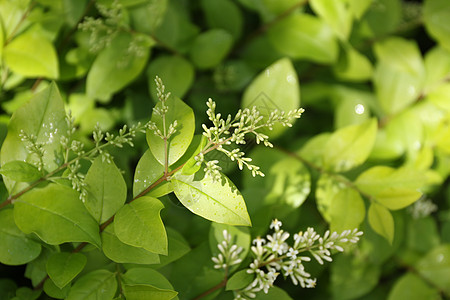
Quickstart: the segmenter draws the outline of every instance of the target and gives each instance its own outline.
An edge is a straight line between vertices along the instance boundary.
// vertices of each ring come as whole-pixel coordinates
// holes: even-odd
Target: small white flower
[[[275,231],[279,231],[282,225],[282,222],[277,219],[274,219],[271,224],[270,227],[270,229],[274,229]]]

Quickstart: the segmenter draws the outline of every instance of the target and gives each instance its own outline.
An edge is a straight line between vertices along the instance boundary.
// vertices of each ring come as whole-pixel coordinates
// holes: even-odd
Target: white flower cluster
[[[412,205],[408,207],[408,211],[411,215],[413,219],[418,219],[426,217],[438,210],[438,207],[429,199],[424,198],[426,197],[422,197]]]
[[[214,269],[223,269],[227,271],[229,267],[238,264],[242,262],[242,259],[239,258],[239,254],[242,252],[243,248],[231,243],[231,236],[227,230],[223,230],[223,236],[224,240],[218,244],[219,253],[217,257],[212,257],[212,261],[214,262]]]
[[[208,139],[209,143],[206,148],[211,147],[220,151],[229,157],[232,161],[236,161],[240,170],[245,166],[251,171],[253,176],[264,176],[259,167],[251,164],[251,158],[245,157],[245,153],[238,148],[231,150],[227,150],[222,146],[234,144],[238,145],[246,143],[245,138],[246,134],[254,134],[257,144],[262,143],[268,147],[273,147],[267,135],[257,131],[264,128],[271,130],[276,123],[291,127],[293,119],[300,118],[304,110],[301,108],[290,111],[287,113],[276,110],[272,111],[270,115],[264,121],[264,116],[258,111],[256,107],[240,109],[233,119],[231,115],[227,116],[226,120],[221,118],[221,114],[215,112],[216,104],[210,97],[207,102],[208,109],[206,112],[210,121],[214,124],[208,128],[204,123],[202,126],[204,131],[203,134]],[[217,173],[219,169],[215,167],[207,171],[211,174]],[[202,154],[195,158],[201,163],[205,159]],[[210,166],[216,165],[215,163],[208,165]],[[213,177],[220,177],[218,175]]]
[[[44,147],[46,143],[40,142],[37,141],[37,137],[33,134],[27,134],[25,131],[21,130],[19,134],[21,141],[25,143],[26,150],[31,154],[33,155],[33,154],[37,156],[38,157],[38,161],[36,166],[38,170],[42,171],[44,167],[44,163],[43,158],[45,151]]]
[[[236,293],[235,299],[251,299],[256,297],[256,293],[262,291],[266,293],[273,285],[278,275],[282,274],[285,279],[289,277],[294,285],[299,285],[304,288],[313,288],[316,284],[316,278],[311,278],[311,274],[306,271],[303,262],[308,262],[312,259],[308,256],[301,255],[301,253],[309,252],[321,265],[325,261],[332,262],[331,251],[336,250],[340,252],[344,251],[342,246],[347,243],[358,243],[360,235],[364,234],[356,229],[343,231],[339,234],[335,232],[331,233],[328,230],[323,237],[316,233],[313,228],[309,228],[304,232],[300,232],[294,235],[294,244],[291,246],[286,242],[291,234],[281,229],[282,224],[278,219],[274,219],[269,227],[275,231],[271,235],[267,235],[265,239],[259,237],[253,240],[253,245],[250,249],[255,257],[246,272],[250,274],[255,274],[254,280],[245,288]]]

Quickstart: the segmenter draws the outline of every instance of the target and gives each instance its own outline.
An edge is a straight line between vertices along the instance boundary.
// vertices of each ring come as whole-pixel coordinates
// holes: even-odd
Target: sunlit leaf
[[[345,230],[351,230],[359,227],[364,220],[365,214],[365,207],[364,202],[362,198],[359,193],[355,190],[350,188],[346,188],[339,191],[334,197],[331,202],[330,213],[331,218],[330,229],[332,231],[341,232]]]
[[[322,0],[311,0],[310,4],[315,13],[321,17],[335,32],[340,39],[345,41],[348,39],[352,26],[352,20],[353,20],[351,12],[348,7],[344,1]]]
[[[416,265],[416,269],[421,276],[425,278],[447,294],[450,294],[450,244],[443,244],[428,252]]]
[[[108,271],[104,269],[99,269],[84,275],[77,280],[72,287],[66,300],[109,300],[113,298],[116,292],[117,288],[117,282],[115,277],[115,273]]]
[[[14,181],[23,182],[29,182],[37,180],[42,176],[41,172],[35,166],[23,161],[10,161],[3,165],[0,170],[0,174],[1,174],[10,179]]]
[[[80,253],[76,253],[60,252],[52,254],[47,262],[46,267],[47,272],[49,276],[55,284],[60,289],[64,287],[74,279],[83,269],[86,264],[87,260],[85,256]]]
[[[394,237],[394,221],[392,215],[387,208],[377,203],[372,202],[369,208],[368,215],[368,219],[371,226],[373,230],[388,240],[392,244]]]
[[[333,200],[340,191],[346,188],[344,183],[346,179],[338,175],[334,176],[328,175],[325,173],[322,174],[317,182],[317,185],[315,193],[317,207],[319,211],[325,220],[330,223],[332,219],[331,218],[331,209]]]
[[[123,276],[124,284],[125,282],[127,299],[173,299],[178,293],[174,291],[172,285],[162,274],[155,270],[147,268],[131,268]]]

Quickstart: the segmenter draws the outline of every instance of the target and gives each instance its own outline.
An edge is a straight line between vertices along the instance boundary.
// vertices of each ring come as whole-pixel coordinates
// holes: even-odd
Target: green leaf
[[[373,93],[371,93],[355,89],[348,88],[343,86],[336,86],[331,93],[331,97],[336,100],[337,103],[334,112],[334,120],[335,128],[342,128],[351,125],[360,124],[366,121],[370,118],[371,112],[370,104],[375,100]]]
[[[16,225],[14,221],[13,210],[8,208],[0,211],[0,246],[0,263],[8,265],[20,265],[31,261],[38,257],[41,252],[41,245],[38,243],[28,238]]]
[[[348,3],[349,9],[352,13],[356,19],[360,19],[369,8],[371,6],[372,2],[372,0],[347,0],[346,2]]]
[[[57,160],[58,154],[61,149],[59,142],[61,136],[67,132],[67,125],[65,119],[66,115],[63,102],[60,95],[56,84],[52,83],[44,90],[38,93],[28,102],[17,110],[13,115],[8,125],[8,133],[2,145],[1,154],[1,164],[2,166],[11,161],[25,161],[35,165],[39,162],[35,155],[31,155],[26,149],[26,145],[21,139],[20,134],[22,130],[29,135],[33,134],[37,138],[37,142],[44,143],[43,149],[45,150],[43,158],[44,164],[44,168],[48,170],[53,170],[58,167]],[[19,185],[14,182],[4,177],[5,184],[10,194],[17,192],[26,185],[22,184]]]
[[[114,38],[109,46],[100,52],[93,64],[87,76],[86,83],[86,92],[89,97],[103,101],[108,101],[113,94],[121,90],[138,76],[145,67],[149,54],[152,42],[144,42],[137,47],[143,48],[138,54],[132,53],[130,54],[128,50],[130,43],[134,43],[133,39],[137,39],[129,34],[121,33]]]
[[[183,236],[178,232],[170,227],[166,227],[168,238],[168,256],[160,256],[160,263],[157,267],[161,267],[179,259],[189,252],[191,249],[189,244]]]
[[[13,298],[13,300],[34,300],[38,299],[42,291],[40,290],[32,290],[31,288],[27,287],[19,287],[16,291],[16,297]]]
[[[139,300],[143,299],[156,300],[169,300],[175,298],[178,293],[172,290],[162,289],[157,288],[151,285],[137,284],[124,284],[123,286],[124,294],[127,300]]]
[[[59,77],[58,60],[56,52],[52,43],[40,27],[34,25],[32,28],[19,35],[4,47],[3,53],[4,61],[12,71],[26,77],[45,77],[55,79]]]
[[[137,199],[123,206],[117,213],[114,220],[114,230],[117,237],[123,243],[136,247],[141,247],[148,251],[159,254],[167,255],[167,251],[168,245],[166,232],[160,216],[160,212],[165,206],[156,198],[146,196]]]
[[[450,244],[443,244],[428,252],[416,265],[416,269],[423,278],[427,279],[428,282],[432,282],[434,286],[438,287],[441,290],[448,295],[450,294]]]
[[[287,292],[280,288],[276,286],[272,286],[269,290],[267,294],[262,291],[258,292],[256,296],[256,299],[261,300],[270,300],[274,299],[281,300],[293,300]]]
[[[86,264],[87,260],[86,256],[80,253],[59,252],[51,255],[47,262],[46,267],[47,272],[49,276],[56,286],[61,289],[71,282],[83,269]]]
[[[346,188],[345,183],[346,179],[339,175],[333,176],[323,172],[317,182],[317,186],[315,194],[317,207],[323,218],[329,223],[331,222],[331,211],[332,201],[341,190]]]
[[[445,49],[437,45],[426,53],[425,57],[426,81],[424,88],[427,90],[431,90],[435,87],[441,85],[443,80],[450,74],[450,50]]]
[[[0,295],[1,299],[10,299],[14,297],[17,287],[16,283],[12,280],[7,278],[4,278],[0,279]]]
[[[422,194],[418,189],[423,186],[426,181],[426,177],[423,172],[404,167],[402,168],[396,169],[384,166],[375,166],[362,173],[355,181],[356,186],[363,192],[375,198],[382,205],[392,210],[401,209],[408,206],[418,200]]]
[[[133,196],[136,196],[147,188],[153,184],[164,175],[164,168],[162,164],[156,160],[156,159],[149,148],[140,159],[136,167],[135,171],[133,189]],[[170,183],[163,182],[152,190],[148,195],[158,197],[159,193],[157,192]]]
[[[79,199],[79,194],[70,187],[56,184],[50,184],[43,188],[36,188],[28,192],[15,201],[14,216],[17,226],[24,232],[28,234],[32,232],[36,234],[45,242],[52,245],[55,245],[67,242],[88,242],[100,247],[100,236],[98,230],[98,226]]]
[[[179,98],[171,95],[165,104],[168,108],[168,111],[165,116],[166,130],[175,120],[179,124],[175,127],[176,131],[167,141],[168,162],[169,166],[176,162],[180,158],[181,158],[188,148],[192,140],[195,129],[195,118],[192,109]],[[165,150],[164,141],[152,131],[148,129],[147,134],[147,141],[151,151],[160,164],[165,165]],[[151,121],[155,122],[158,128],[163,132],[163,122],[162,117],[154,113],[152,113]],[[161,107],[161,102],[157,103],[156,107]]]
[[[367,12],[362,17],[361,21],[364,25],[368,27],[365,33],[371,37],[377,37],[389,35],[397,28],[402,20],[403,12],[402,0],[377,0],[376,5],[371,5]],[[355,1],[362,1],[360,0],[352,0]]]
[[[220,181],[213,181],[211,177],[204,176],[201,180],[194,179],[194,175],[183,175],[177,172],[173,177],[171,181],[173,183],[175,195],[183,205],[195,214],[212,221],[232,225],[252,226],[243,197],[231,181],[223,174]]]
[[[227,282],[226,287],[226,291],[233,290],[238,290],[243,289],[249,285],[254,279],[255,275],[247,272],[246,268],[237,272],[231,276]]]
[[[368,213],[368,219],[370,224],[374,231],[384,237],[392,244],[394,237],[394,221],[392,215],[387,208],[377,203],[372,202],[369,208]]]
[[[243,17],[241,11],[237,5],[233,1],[227,0],[217,0],[213,2],[206,0],[201,0],[201,7],[204,12],[207,24],[211,28],[216,28],[223,29],[233,35],[234,40],[238,40],[241,34],[243,25]]]
[[[372,64],[368,58],[349,45],[344,45],[344,53],[340,56],[338,61],[333,67],[334,74],[338,77],[344,80],[351,81],[364,81],[372,79],[373,72],[373,68]],[[340,2],[334,2],[337,3],[342,3]]]
[[[176,96],[182,98],[190,88],[194,82],[195,72],[193,65],[187,60],[179,56],[159,56],[150,63],[147,72],[148,83],[151,95],[154,100],[158,100],[156,90],[155,77],[159,76],[163,81],[167,91]]]
[[[309,171],[301,161],[292,157],[288,157],[273,164],[268,175],[267,176],[268,186],[270,186],[268,195],[266,197],[266,202],[271,203],[286,204],[293,208],[297,208],[301,206],[308,196],[311,190],[311,180]]]
[[[379,102],[383,110],[388,114],[395,114],[400,112],[414,102],[419,96],[422,91],[425,79],[425,69],[421,54],[415,42],[392,37],[376,44],[374,48],[378,61],[374,75],[374,81],[376,94]]]
[[[1,174],[10,179],[14,181],[23,182],[31,182],[37,180],[41,177],[41,172],[35,166],[23,161],[10,161],[3,165],[0,170],[0,174]]]
[[[355,190],[350,188],[346,188],[338,191],[335,195],[331,202],[330,213],[331,218],[330,229],[332,231],[341,232],[345,230],[351,230],[359,227],[364,220],[365,214],[365,207],[364,202],[362,198],[359,193]]]
[[[113,298],[116,292],[117,288],[117,282],[115,278],[115,274],[109,271],[103,269],[99,269],[84,275],[78,279],[72,287],[66,300],[109,300]]]
[[[412,273],[407,273],[399,279],[395,283],[389,294],[388,300],[411,300],[434,299],[441,299],[440,295],[438,290],[433,288],[418,276]]]
[[[319,16],[334,30],[336,34],[340,39],[344,41],[348,40],[352,27],[352,23],[353,19],[350,11],[347,4],[343,1],[321,0],[311,0],[310,4],[315,13]]]
[[[450,27],[447,21],[450,16],[450,3],[445,0],[428,0],[424,1],[423,12],[423,17],[426,29],[431,36],[441,45],[448,50],[450,50]]]
[[[156,264],[160,263],[159,255],[148,251],[143,248],[134,247],[126,244],[120,241],[115,234],[114,229],[114,225],[110,225],[101,233],[102,241],[102,248],[103,252],[107,257],[115,262],[120,263],[150,264]]]
[[[272,25],[268,31],[268,36],[271,43],[281,54],[286,55],[294,59],[304,59],[319,63],[333,63],[338,58],[338,43],[332,30],[323,20],[308,14],[293,14]]]
[[[260,73],[245,90],[243,96],[241,106],[243,108],[252,108],[254,105],[266,119],[274,109],[287,112],[291,110],[299,108],[300,104],[300,89],[297,74],[290,60],[285,57],[275,62]],[[278,124],[271,131],[267,131],[273,139],[280,135],[286,128]]]
[[[441,241],[440,240],[437,223],[435,219],[430,216],[425,216],[427,217],[413,218],[409,219],[407,224],[406,241],[407,246],[411,249],[418,252],[425,253],[431,249],[439,245]]]
[[[365,162],[369,155],[374,145],[377,132],[377,120],[373,118],[363,123],[349,126],[339,129],[331,135],[326,144],[323,159],[324,166],[328,169],[337,172],[347,171]]]
[[[70,285],[66,285],[65,287],[61,289],[55,285],[55,283],[51,280],[46,280],[43,287],[43,291],[50,297],[58,299],[66,299],[70,290],[71,286]]]
[[[162,22],[167,9],[168,0],[145,0],[141,5],[137,5],[127,9],[130,15],[130,20],[133,27],[136,31],[145,33],[149,34],[153,34],[155,30]]]
[[[233,42],[233,38],[231,34],[226,31],[222,29],[211,29],[197,36],[194,41],[189,53],[191,60],[198,69],[209,69],[214,67],[218,65],[226,56],[231,49]]]
[[[172,284],[162,274],[155,270],[150,268],[131,268],[123,275],[122,279],[125,284],[134,284],[149,285],[162,290],[170,290],[176,294],[177,294],[173,289]],[[140,299],[148,299],[144,297]]]
[[[120,171],[113,162],[108,162],[99,155],[94,161],[88,171],[85,178],[86,189],[88,193],[86,198],[83,202],[86,208],[99,224],[103,223],[111,217],[122,207],[126,200],[127,192],[127,186]]]

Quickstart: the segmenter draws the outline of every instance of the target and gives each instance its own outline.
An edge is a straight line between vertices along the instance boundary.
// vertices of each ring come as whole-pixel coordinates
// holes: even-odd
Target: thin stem
[[[4,46],[5,46],[11,42],[14,38],[17,32],[21,26],[24,21],[25,21],[32,9],[36,6],[36,2],[33,1],[26,10],[17,24],[12,31],[10,35],[6,41],[5,40]]]

